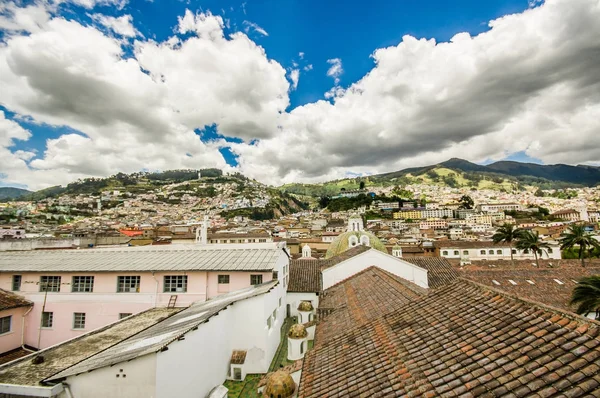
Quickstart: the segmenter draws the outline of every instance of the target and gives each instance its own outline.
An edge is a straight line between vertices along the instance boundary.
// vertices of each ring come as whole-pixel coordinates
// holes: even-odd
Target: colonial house
[[[448,240],[444,241],[438,241],[434,242],[437,256],[449,259],[465,261],[494,260],[511,260],[511,251],[514,259],[522,260],[523,259],[534,260],[535,256],[532,252],[528,252],[514,248],[513,246],[505,243],[500,243],[496,244],[491,241],[455,241]],[[549,242],[550,248],[544,250],[538,257],[544,259],[553,259],[560,260],[562,257],[559,242]]]
[[[569,209],[567,210],[562,210],[552,213],[551,216],[558,219],[566,221],[578,221],[582,218],[580,212],[573,209]]]
[[[258,243],[239,245],[176,245],[121,248],[15,252],[0,252],[0,288],[10,290],[35,304],[25,319],[24,343],[34,347],[44,348],[81,335],[89,331],[109,324],[127,316],[155,307],[186,307],[195,302],[202,302],[226,293],[274,280],[280,280],[283,288],[287,288],[289,256],[283,245],[272,243]]]

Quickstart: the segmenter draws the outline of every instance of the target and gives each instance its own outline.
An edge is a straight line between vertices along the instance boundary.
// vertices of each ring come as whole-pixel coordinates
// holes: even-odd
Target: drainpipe
[[[24,340],[25,328],[25,318],[33,309],[33,304],[22,316],[22,324],[21,343],[21,348],[26,351],[32,352],[36,352],[35,351],[25,348]]]
[[[71,392],[69,384],[65,383],[67,382],[63,382],[61,383],[63,387],[65,392],[66,392],[67,398],[74,398],[72,392]]]
[[[156,284],[155,293],[154,307],[156,308],[157,307],[158,297],[158,290],[159,282],[156,278],[155,276],[155,272],[152,272],[152,276],[155,281]]]
[[[206,302],[209,298],[208,297],[208,271],[205,271],[206,276],[205,289],[205,300]]]

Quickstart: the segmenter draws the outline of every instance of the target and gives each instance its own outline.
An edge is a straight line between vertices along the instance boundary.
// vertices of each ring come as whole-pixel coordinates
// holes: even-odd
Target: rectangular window
[[[41,276],[40,281],[40,292],[45,292],[43,291],[52,292],[60,292],[61,277],[59,276]]]
[[[230,276],[228,275],[218,275],[218,284],[229,284],[230,282]]]
[[[118,276],[118,283],[117,292],[139,292],[140,284],[140,276]]]
[[[273,321],[276,321],[276,314],[277,310],[274,310],[273,313],[272,318],[273,316]]]
[[[13,292],[18,292],[20,289],[21,291],[21,279],[22,279],[21,275],[13,275]]]
[[[262,275],[250,275],[250,281],[251,285],[256,285],[261,284],[263,283],[262,279]]]
[[[267,323],[268,329],[271,329],[272,325],[272,320],[270,316],[269,316],[267,320]]]
[[[74,312],[73,325],[73,329],[84,329],[85,327],[86,314],[84,313],[80,313],[76,312],[75,314]]]
[[[259,239],[259,243],[266,243],[266,239]]]
[[[187,292],[187,275],[176,275],[174,276],[164,276],[164,292]]]
[[[11,331],[11,326],[12,316],[6,316],[8,317],[4,317],[0,318],[0,334],[2,334],[7,333]]]
[[[119,313],[119,319],[122,319],[132,315],[132,313]]]
[[[20,291],[22,276],[20,275],[13,275],[12,278],[12,291]]]
[[[72,292],[93,292],[94,276],[74,276],[72,282]]]
[[[42,328],[49,328],[53,327],[53,312],[42,312],[42,316],[41,325]]]
[[[278,271],[273,271],[272,275],[272,279],[275,280],[279,279],[278,278]]]

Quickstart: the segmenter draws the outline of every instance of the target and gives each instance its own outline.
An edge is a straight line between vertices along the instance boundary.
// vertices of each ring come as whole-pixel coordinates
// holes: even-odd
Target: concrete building
[[[476,210],[482,212],[489,212],[510,211],[522,211],[524,207],[520,204],[516,203],[481,203],[476,206]]]
[[[123,317],[155,307],[184,307],[196,302],[214,298],[220,295],[277,279],[281,280],[283,288],[287,288],[289,258],[283,246],[272,243],[239,245],[177,245],[129,248],[76,250],[43,252],[0,252],[0,288],[13,291],[34,303],[34,307],[25,320],[25,344],[35,347],[46,347],[106,325]]]
[[[521,260],[534,260],[535,256],[532,252],[526,253],[507,244],[502,243],[496,244],[491,241],[438,241],[434,243],[436,250],[436,255],[448,259],[452,259],[464,261],[495,260],[511,260],[511,250],[514,259]],[[561,255],[560,245],[556,242],[552,242],[549,249],[537,256],[541,259],[550,259],[561,260]]]
[[[4,225],[6,226],[0,226],[0,239],[24,239],[26,236],[26,232],[24,228],[8,226]]]
[[[283,304],[285,293],[280,281],[275,280],[227,294],[205,302],[195,303],[184,309],[154,308],[120,321],[0,367],[0,393],[26,396],[106,398],[113,397],[145,398],[149,397],[184,398],[206,397],[227,379],[241,380],[249,373],[266,373],[280,342],[280,332],[285,313]]]

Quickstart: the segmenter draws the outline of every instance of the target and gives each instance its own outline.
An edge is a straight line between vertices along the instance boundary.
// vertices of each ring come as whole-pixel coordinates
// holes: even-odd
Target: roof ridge
[[[536,307],[547,312],[554,312],[577,322],[587,322],[593,325],[600,327],[600,322],[590,318],[568,311],[534,300],[529,299],[489,286],[480,283],[460,276],[457,281],[465,282],[473,285],[482,290],[486,290],[503,296],[515,301]],[[448,285],[452,286],[453,284]]]

